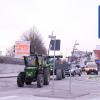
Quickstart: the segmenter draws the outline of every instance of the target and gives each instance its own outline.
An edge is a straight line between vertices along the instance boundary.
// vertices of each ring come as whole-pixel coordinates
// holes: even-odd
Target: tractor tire
[[[25,84],[27,85],[31,85],[31,82],[30,81],[26,81]]]
[[[41,88],[42,86],[43,88],[44,81],[43,74],[38,74],[37,79],[37,87]]]
[[[60,69],[56,69],[56,78],[57,80],[61,80],[62,78],[62,70]]]
[[[50,70],[48,68],[44,68],[44,85],[49,85],[50,77]]]
[[[62,77],[64,80],[65,76],[65,70],[62,70]]]
[[[25,77],[25,73],[24,72],[20,72],[18,76],[17,77],[17,86],[19,87],[23,87],[24,85]]]

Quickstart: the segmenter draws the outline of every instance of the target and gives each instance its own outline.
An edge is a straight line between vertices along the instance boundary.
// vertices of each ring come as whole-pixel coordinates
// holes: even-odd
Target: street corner
[[[88,82],[89,81],[96,82],[100,81],[100,75],[85,75],[81,77],[75,77],[74,79],[78,81],[87,81]]]
[[[78,91],[80,92],[72,91],[70,94],[69,90],[54,90],[52,91],[51,89],[51,91],[44,93],[39,94],[35,94],[34,96],[43,97],[56,98],[60,99],[58,98],[63,99],[71,99],[78,98],[89,95],[91,93],[84,91]]]
[[[89,76],[85,79],[87,80],[96,81],[100,81],[100,75],[95,75],[97,76],[93,75],[95,76]]]

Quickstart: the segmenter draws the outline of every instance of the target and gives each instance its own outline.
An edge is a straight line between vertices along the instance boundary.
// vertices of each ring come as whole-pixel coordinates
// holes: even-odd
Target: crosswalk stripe
[[[14,98],[17,98],[19,96],[6,96],[4,97],[0,97],[0,100],[6,100]]]

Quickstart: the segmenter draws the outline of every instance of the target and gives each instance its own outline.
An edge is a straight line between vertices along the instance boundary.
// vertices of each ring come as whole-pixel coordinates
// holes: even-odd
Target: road
[[[53,80],[55,81],[51,80],[50,83],[50,85],[46,86],[45,86],[42,88],[37,88],[36,83],[32,83],[32,85],[28,86],[25,85],[23,88],[18,88],[16,82],[16,77],[8,78],[0,78],[0,100],[25,100],[30,99],[28,100],[33,100],[34,97],[34,100],[91,100],[89,99],[94,100],[100,100],[100,81],[99,79],[95,79],[96,76],[95,75],[93,76],[82,75],[81,77],[75,76],[77,77],[72,77],[72,87],[71,94],[69,94],[69,77],[64,78],[66,79],[60,80]]]

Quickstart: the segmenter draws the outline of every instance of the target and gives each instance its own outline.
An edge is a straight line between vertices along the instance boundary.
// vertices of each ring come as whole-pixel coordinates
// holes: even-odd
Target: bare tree
[[[47,52],[46,49],[40,34],[39,33],[35,28],[32,29],[22,35],[22,40],[26,41],[30,41],[30,53],[33,54],[37,53],[38,54],[45,54],[46,56]]]
[[[13,46],[11,47],[6,49],[6,56],[13,57],[14,57],[15,53],[14,50],[15,52],[15,46]]]

